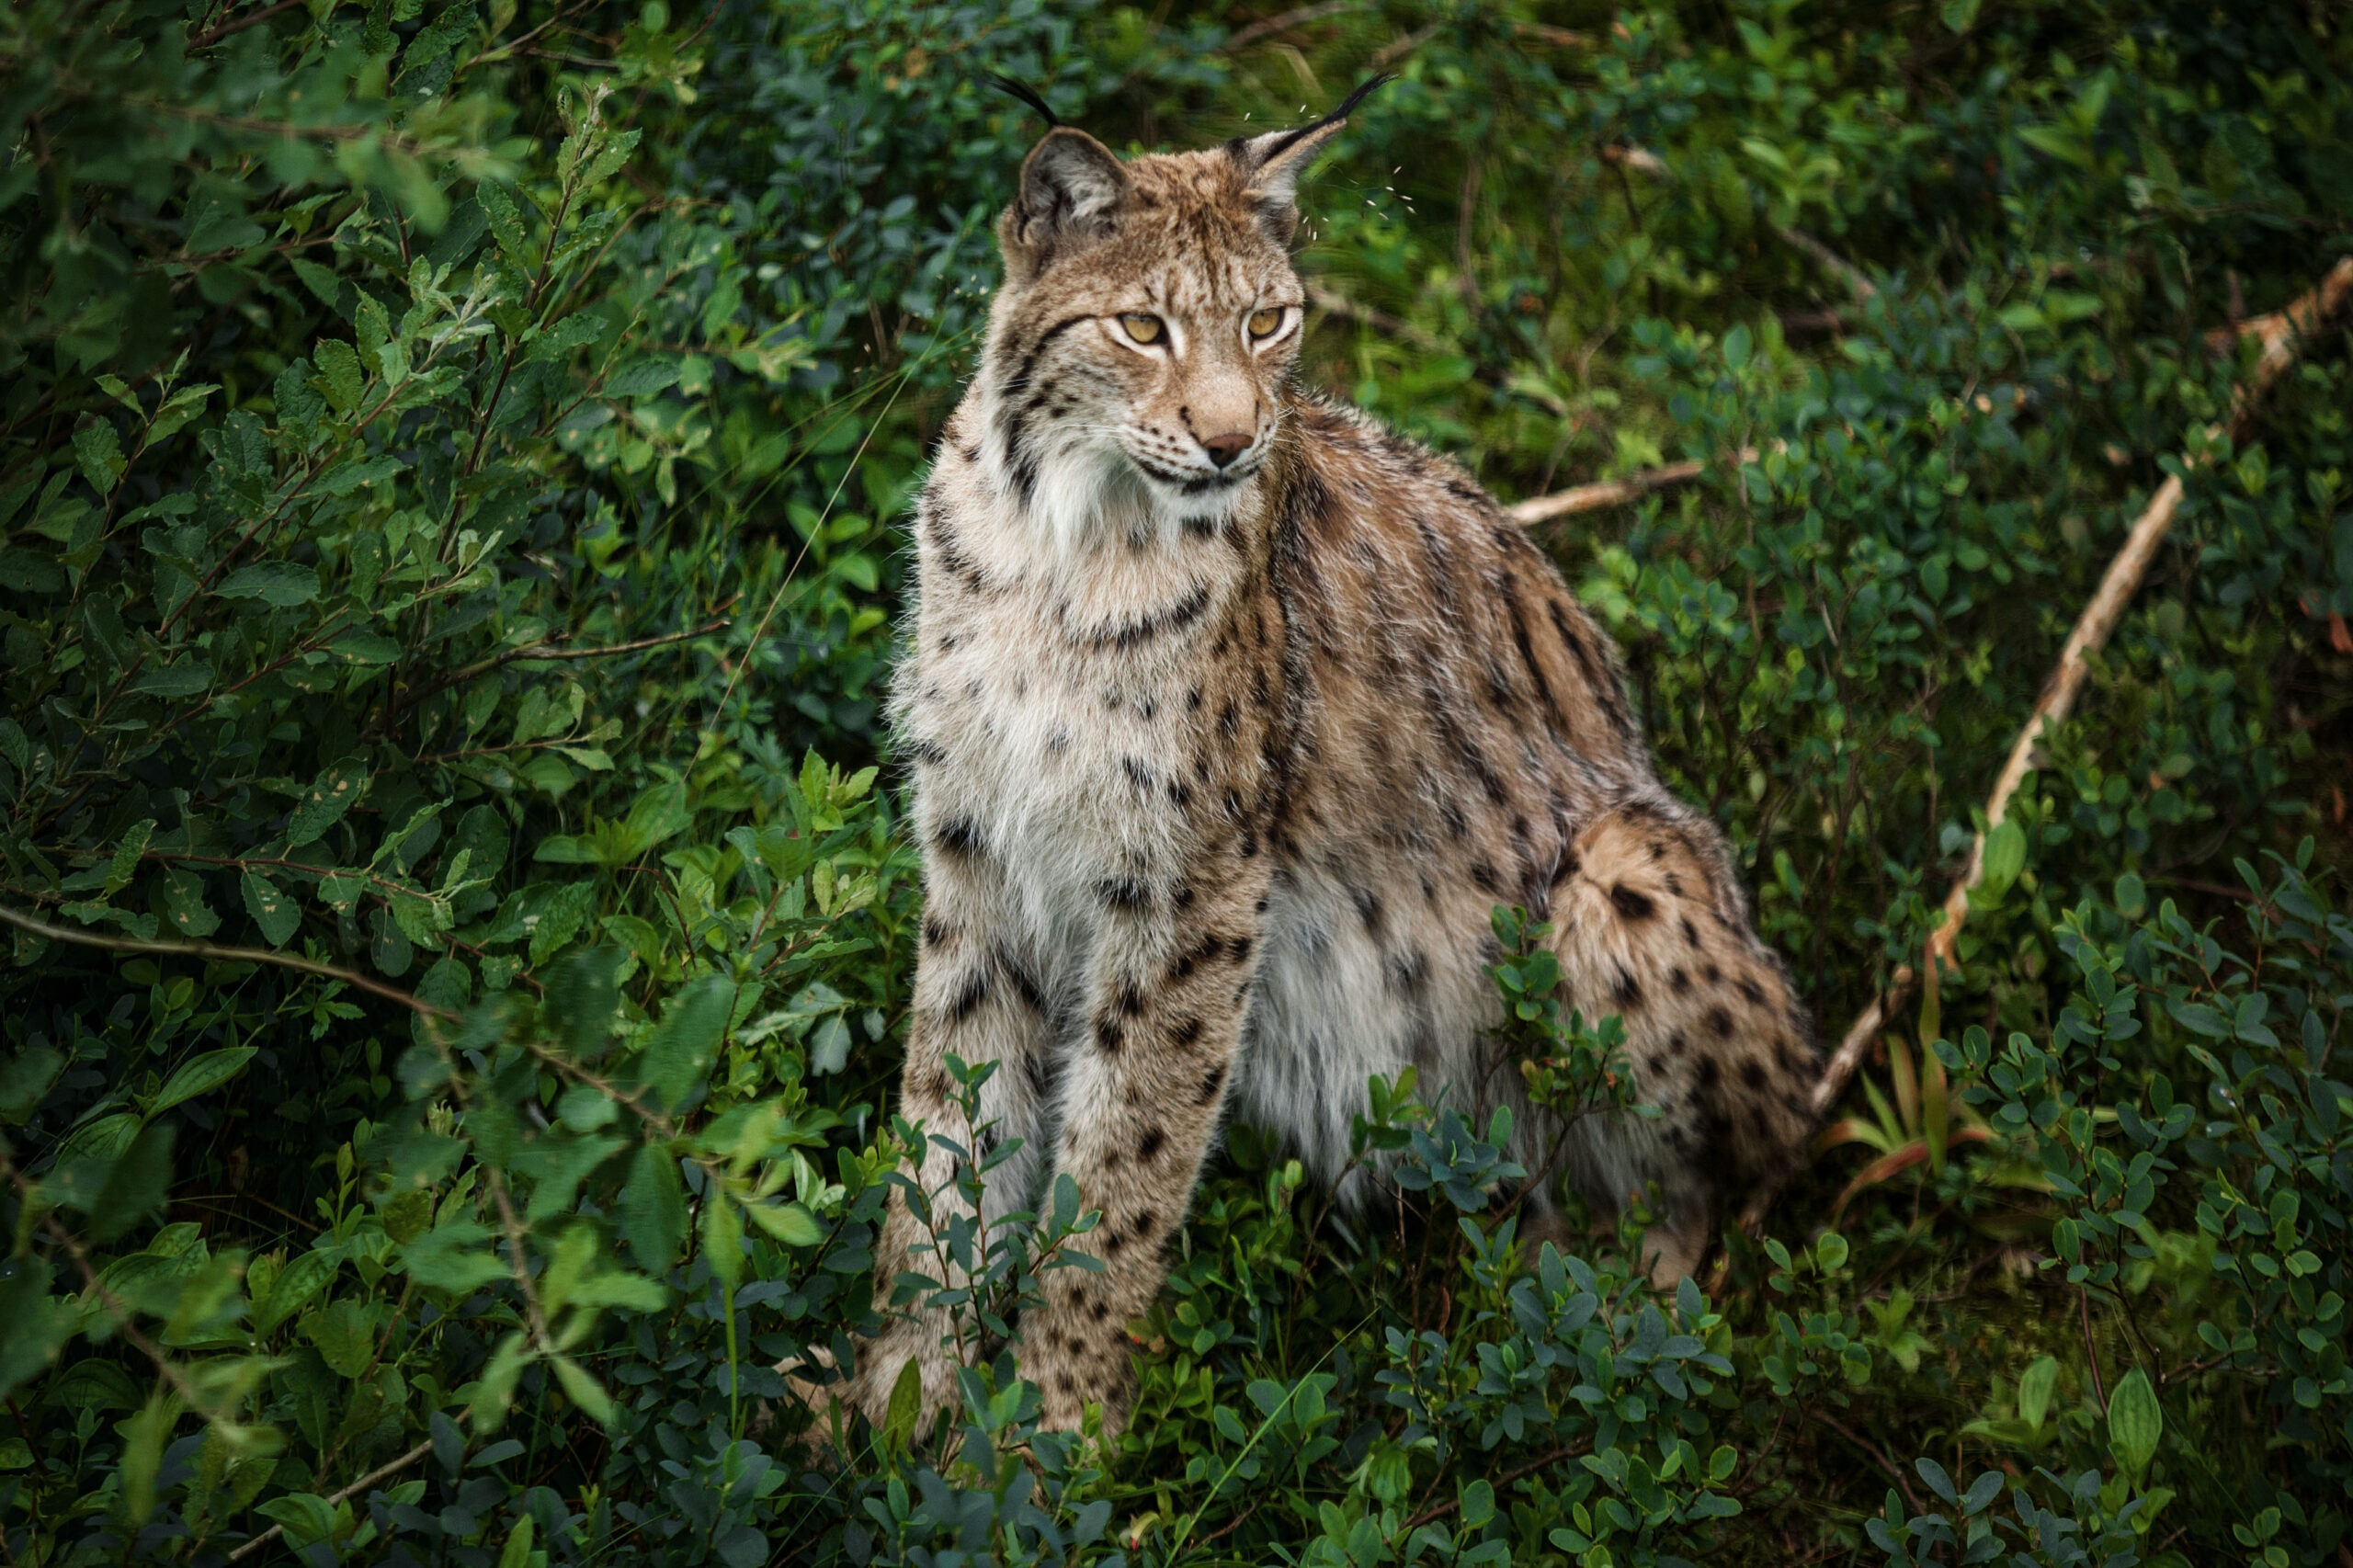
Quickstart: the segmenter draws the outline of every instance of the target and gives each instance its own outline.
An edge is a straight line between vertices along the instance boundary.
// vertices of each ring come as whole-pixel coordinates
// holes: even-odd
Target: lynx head
[[[1302,128],[1237,140],[1210,150],[1121,160],[1085,131],[1057,124],[1027,155],[1017,194],[996,222],[1006,278],[993,308],[983,377],[994,394],[988,460],[1018,504],[1064,543],[1088,535],[1113,511],[1165,520],[1222,516],[1238,503],[1261,468],[1282,415],[1279,389],[1297,356],[1304,295],[1288,251],[1299,221],[1293,194],[1300,174],[1345,123],[1345,115],[1385,76],[1358,88],[1333,115]]]

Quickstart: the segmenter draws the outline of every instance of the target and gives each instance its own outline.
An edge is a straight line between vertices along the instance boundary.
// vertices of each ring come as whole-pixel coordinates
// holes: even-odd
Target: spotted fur
[[[1670,1281],[1697,1266],[1717,1200],[1774,1174],[1807,1131],[1813,1035],[1778,959],[1756,938],[1719,829],[1660,786],[1624,691],[1619,655],[1544,556],[1459,467],[1294,384],[1303,293],[1289,257],[1294,177],[1337,125],[1122,163],[1078,131],[1056,129],[1034,149],[997,230],[1006,264],[978,375],[948,427],[914,522],[918,586],[892,713],[925,859],[928,902],[901,1101],[906,1117],[954,1131],[944,1058],[998,1062],[983,1113],[1021,1147],[988,1188],[995,1213],[1029,1206],[1052,1173],[1067,1174],[1103,1221],[1086,1243],[1107,1267],[1054,1271],[1019,1328],[1022,1366],[1044,1390],[1048,1423],[1075,1426],[1089,1401],[1117,1427],[1131,1382],[1126,1325],[1146,1311],[1222,1115],[1278,1128],[1319,1177],[1339,1175],[1370,1075],[1416,1066],[1425,1091],[1474,1108],[1511,1105],[1522,1164],[1557,1168],[1605,1207],[1655,1181],[1668,1206],[1650,1242],[1654,1276]],[[1590,1017],[1622,1015],[1639,1089],[1658,1118],[1555,1127],[1532,1112],[1498,1047],[1489,912],[1511,902],[1553,923],[1566,998]],[[860,1349],[847,1396],[877,1419],[911,1359],[929,1412],[954,1397],[944,1316],[916,1312]],[[882,1235],[878,1280],[911,1267],[920,1231],[897,1203]],[[936,1146],[920,1159],[926,1190],[944,1192],[950,1157]],[[1554,1210],[1543,1188],[1529,1195],[1540,1230]]]

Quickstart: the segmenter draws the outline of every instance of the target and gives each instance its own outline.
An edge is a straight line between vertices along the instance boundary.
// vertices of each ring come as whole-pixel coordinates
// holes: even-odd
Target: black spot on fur
[[[1743,1063],[1740,1069],[1740,1075],[1745,1085],[1751,1090],[1761,1091],[1767,1084],[1768,1073],[1764,1064],[1757,1060],[1750,1059]]]
[[[1139,758],[1130,756],[1122,759],[1122,768],[1131,782],[1142,791],[1151,791],[1154,781],[1150,767]]]
[[[1611,889],[1609,896],[1612,905],[1623,918],[1635,922],[1646,922],[1655,915],[1655,906],[1654,901],[1644,893],[1620,883]]]
[[[1108,908],[1131,913],[1146,908],[1151,901],[1150,890],[1142,881],[1132,878],[1106,879],[1096,886],[1097,899]]]
[[[1408,949],[1388,954],[1384,960],[1384,976],[1389,988],[1403,998],[1418,999],[1426,991],[1428,981],[1428,962],[1426,953],[1417,949]]]
[[[947,1011],[951,1022],[962,1023],[985,1001],[989,992],[988,970],[984,967],[974,971],[949,1003]]]
[[[1765,994],[1752,977],[1742,975],[1736,982],[1736,988],[1744,998],[1753,1006],[1762,1007],[1766,1003]]]
[[[1368,934],[1377,938],[1381,933],[1384,923],[1384,912],[1379,896],[1368,888],[1350,888],[1350,893],[1360,921]]]
[[[1215,1100],[1223,1084],[1226,1069],[1221,1064],[1212,1068],[1203,1078],[1197,1096],[1197,1104],[1207,1105]]]
[[[1503,892],[1503,885],[1494,867],[1487,860],[1482,859],[1472,863],[1469,869],[1469,875],[1475,884],[1492,896],[1500,897]]]
[[[1128,1017],[1133,1017],[1141,1014],[1144,1006],[1144,998],[1141,990],[1131,982],[1123,981],[1119,986],[1115,994],[1114,1005],[1121,1015]]]
[[[926,945],[935,947],[945,943],[951,934],[947,923],[935,913],[926,913],[921,923],[921,937]]]
[[[1165,1133],[1156,1127],[1147,1131],[1140,1142],[1139,1148],[1140,1158],[1145,1162],[1154,1158],[1165,1143]]]
[[[1720,1006],[1710,1009],[1705,1020],[1710,1031],[1720,1039],[1729,1039],[1733,1031],[1733,1022],[1728,1009]]]
[[[1612,1000],[1622,1009],[1631,1009],[1641,1006],[1643,994],[1640,983],[1631,971],[1621,966],[1618,971],[1612,988]]]
[[[1688,917],[1682,917],[1680,921],[1680,929],[1688,946],[1696,950],[1700,949],[1702,944],[1697,928]]]
[[[1125,1040],[1124,1032],[1117,1018],[1103,1016],[1096,1020],[1095,1038],[1099,1049],[1107,1054],[1117,1054],[1123,1047]]]
[[[934,840],[936,846],[943,853],[961,858],[977,857],[986,853],[985,841],[977,824],[968,817],[956,816],[941,824],[936,831]]]
[[[1687,994],[1690,988],[1689,976],[1684,968],[1678,966],[1672,969],[1668,977],[1671,989],[1677,994]]]

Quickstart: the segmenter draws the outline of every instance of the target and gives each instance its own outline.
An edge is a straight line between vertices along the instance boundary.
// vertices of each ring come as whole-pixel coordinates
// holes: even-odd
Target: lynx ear
[[[1358,86],[1331,114],[1304,127],[1228,142],[1226,151],[1244,173],[1246,196],[1257,204],[1263,226],[1279,243],[1289,244],[1298,223],[1295,194],[1298,179],[1324,146],[1345,128],[1347,115],[1370,93],[1396,78],[1384,72]]]
[[[1051,131],[1030,151],[1022,168],[1020,194],[999,219],[998,233],[1009,270],[1025,278],[1042,269],[1055,251],[1103,236],[1128,199],[1131,183],[1117,157],[1092,136],[1064,125]]]

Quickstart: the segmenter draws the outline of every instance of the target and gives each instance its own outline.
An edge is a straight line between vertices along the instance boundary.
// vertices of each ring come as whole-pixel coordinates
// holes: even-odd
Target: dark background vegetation
[[[2353,785],[2353,359],[2341,324],[2312,340],[2236,442],[2212,435],[2249,354],[2228,328],[2299,293],[2353,245],[2353,32],[2336,6],[2107,0],[1135,6],[822,0],[637,7],[575,0],[22,0],[0,12],[0,788],[8,937],[0,1044],[0,1538],[8,1562],[2339,1562],[2353,1479],[2347,1317],[2347,790]],[[1136,1419],[1108,1450],[1042,1435],[1007,1358],[972,1374],[963,1421],[920,1445],[896,1422],[813,1459],[772,1366],[873,1321],[868,1251],[903,1130],[886,1120],[918,897],[877,710],[903,576],[904,503],[970,364],[995,265],[987,227],[1038,122],[976,78],[1006,71],[1119,148],[1196,145],[1323,110],[1377,66],[1404,78],[1368,101],[1314,179],[1301,264],[1315,292],[1302,375],[1458,457],[1506,499],[1693,458],[1698,482],[1540,532],[1624,645],[1668,777],[1725,823],[1777,943],[1831,1033],[1919,952],[2009,744],[2127,524],[2169,472],[2188,497],[2145,584],[1990,852],[1952,977],[1881,1040],[1812,1168],[1714,1278],[1654,1302],[1604,1221],[1567,1257],[1519,1258],[1488,1131],[1371,1085],[1364,1144],[1398,1153],[1411,1193],[1351,1226],[1248,1128],[1233,1130],[1138,1341]],[[1513,1023],[1548,1094],[1606,1094],[1595,1035],[1529,1003]],[[1040,1256],[1007,1237],[982,1242],[990,1312],[1017,1308]]]

